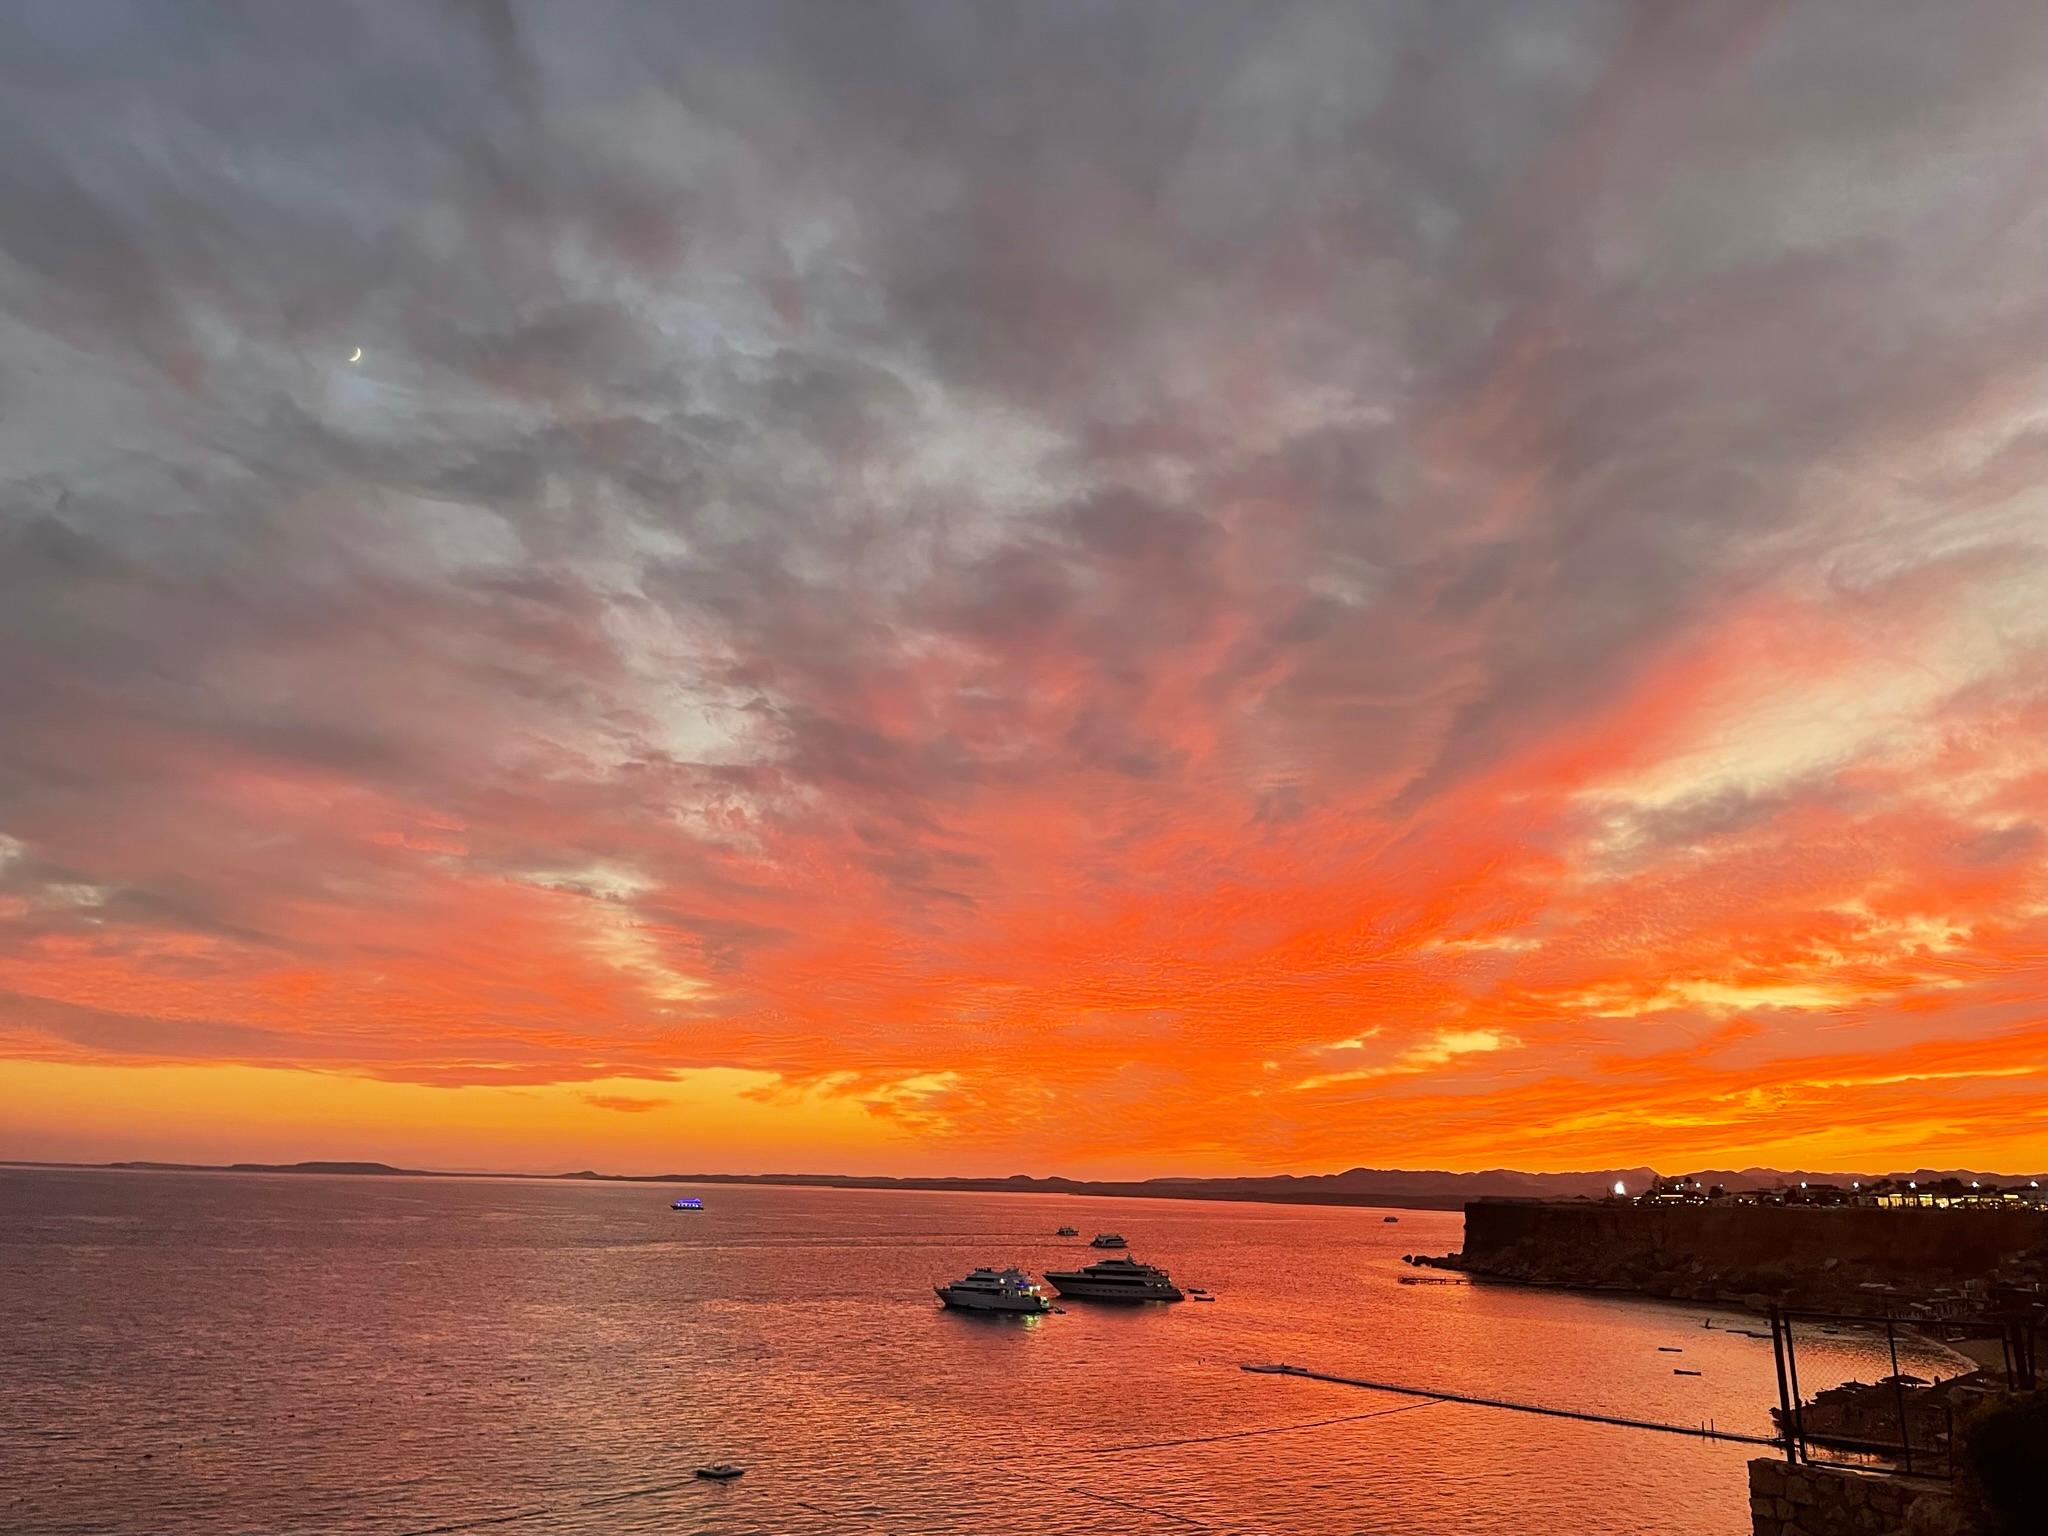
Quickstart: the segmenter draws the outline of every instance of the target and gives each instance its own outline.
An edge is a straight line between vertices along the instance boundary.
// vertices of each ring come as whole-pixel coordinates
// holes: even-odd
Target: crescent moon
[[[362,359],[363,351],[359,345],[354,350],[348,361],[352,363],[358,363]]]

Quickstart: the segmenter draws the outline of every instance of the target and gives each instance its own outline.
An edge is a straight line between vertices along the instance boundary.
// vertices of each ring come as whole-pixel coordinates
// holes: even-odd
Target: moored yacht
[[[1128,1246],[1125,1238],[1120,1234],[1109,1232],[1100,1232],[1091,1239],[1091,1246],[1098,1249],[1123,1249]]]
[[[1079,1235],[1078,1229],[1070,1225],[1063,1225],[1057,1229],[1055,1235],[1062,1237],[1074,1237]]]
[[[933,1288],[945,1306],[967,1310],[1028,1314],[1044,1313],[1051,1309],[1040,1288],[1023,1271],[1011,1267],[1003,1269],[978,1268],[959,1281]]]
[[[1124,1255],[1092,1263],[1075,1272],[1047,1272],[1046,1279],[1063,1298],[1126,1301],[1178,1301],[1183,1299],[1183,1292],[1172,1283],[1166,1271]]]

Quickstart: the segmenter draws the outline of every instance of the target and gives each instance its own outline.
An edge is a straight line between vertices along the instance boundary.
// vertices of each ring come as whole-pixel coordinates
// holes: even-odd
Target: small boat
[[[1674,1368],[1672,1374],[1677,1375],[1692,1376],[1696,1377],[1702,1375],[1701,1371],[1696,1369]]]
[[[1681,1347],[1673,1346],[1657,1346],[1659,1352],[1679,1353],[1684,1352]]]
[[[934,1291],[946,1307],[974,1311],[1036,1315],[1052,1310],[1041,1289],[1017,1268],[996,1269],[984,1267],[975,1270],[960,1281],[934,1286]]]
[[[1063,1225],[1057,1229],[1055,1235],[1062,1237],[1075,1237],[1079,1235],[1078,1229],[1069,1225]]]
[[[1123,1249],[1128,1247],[1127,1241],[1122,1235],[1111,1232],[1100,1232],[1091,1239],[1091,1246],[1098,1249]]]
[[[719,1462],[697,1467],[694,1474],[700,1478],[717,1481],[730,1481],[744,1475],[745,1467],[740,1465],[728,1462]]]
[[[1383,1217],[1383,1224],[1397,1224],[1399,1221],[1399,1217],[1390,1215]]]
[[[681,1211],[687,1210],[692,1211],[703,1209],[703,1200],[698,1197],[681,1197],[672,1202],[671,1209]]]

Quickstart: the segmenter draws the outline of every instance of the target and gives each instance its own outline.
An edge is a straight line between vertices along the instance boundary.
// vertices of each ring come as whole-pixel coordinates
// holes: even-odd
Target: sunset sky
[[[1134,1175],[1409,1167],[2048,1166],[2048,11],[2039,5],[865,4],[114,6],[10,4],[0,38],[0,1157],[227,1159],[361,1157],[438,1166]]]

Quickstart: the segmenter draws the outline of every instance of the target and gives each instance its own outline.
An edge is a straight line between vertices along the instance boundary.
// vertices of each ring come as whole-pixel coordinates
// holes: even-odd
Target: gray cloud
[[[788,942],[840,864],[868,872],[912,913],[982,909],[1002,884],[986,808],[1022,788],[1164,821],[1221,792],[1263,836],[1337,800],[1399,825],[1633,688],[1668,649],[1775,582],[1844,578],[1872,555],[1857,511],[1812,489],[1848,464],[1951,429],[1958,402],[2004,400],[2042,334],[2040,14],[2026,5],[1972,7],[1968,26],[1906,6],[1711,7],[1649,16],[1625,6],[908,5],[14,6],[0,60],[0,828],[47,868],[114,892],[100,919],[317,951],[323,905],[399,912],[441,868],[392,849],[393,827],[473,875],[629,867],[662,953],[727,977]],[[1789,799],[1734,793],[1663,813],[1642,835],[1667,845],[1768,821]],[[1980,512],[2026,484],[2038,433],[1973,464],[1924,469],[1925,495],[1965,486]],[[1988,515],[1951,536],[2005,556],[2038,534]],[[1916,570],[1935,557],[1889,523],[1873,541]],[[2016,831],[1958,852],[1993,862],[2034,848]]]

